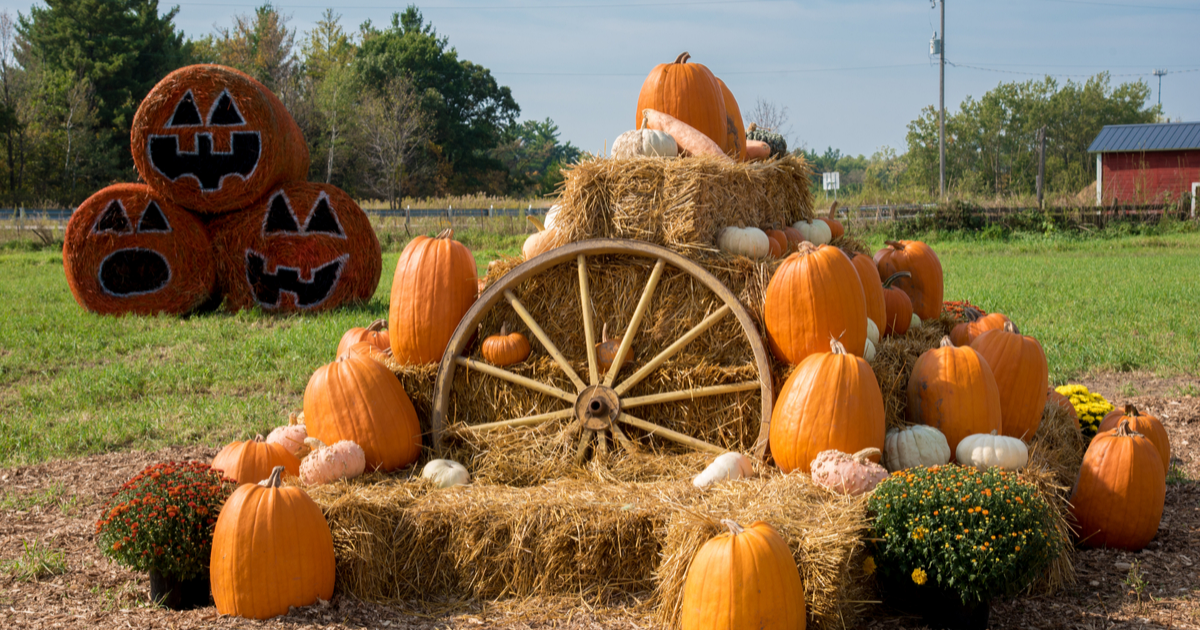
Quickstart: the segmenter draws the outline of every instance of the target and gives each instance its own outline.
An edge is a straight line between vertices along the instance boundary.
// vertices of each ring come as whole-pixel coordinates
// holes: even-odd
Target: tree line
[[[312,161],[308,179],[337,185],[357,198],[381,199],[398,208],[401,198],[482,193],[523,197],[550,193],[561,179],[560,167],[581,157],[581,150],[561,140],[553,120],[519,120],[520,108],[509,88],[499,84],[486,67],[459,58],[457,52],[412,5],[380,27],[368,21],[350,32],[330,9],[312,30],[302,34],[288,27],[288,18],[268,3],[199,39],[186,39],[173,25],[178,8],[160,13],[157,0],[45,0],[46,7],[33,6],[27,15],[0,14],[0,203],[7,205],[75,205],[99,188],[114,182],[138,180],[129,153],[129,132],[136,107],[157,81],[176,68],[195,63],[218,63],[242,70],[276,92],[304,133]]]

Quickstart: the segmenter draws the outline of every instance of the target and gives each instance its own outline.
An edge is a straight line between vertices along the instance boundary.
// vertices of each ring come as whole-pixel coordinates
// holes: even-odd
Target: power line
[[[1200,8],[1192,7],[1152,5],[1134,4],[1123,3],[1101,2],[1090,0],[1044,0],[1050,2],[1099,6],[1106,6],[1126,8],[1166,10],[1193,11],[1200,11]]]
[[[1024,75],[1035,76],[1044,76],[1074,78],[1089,78],[1094,76],[1099,73],[1087,74],[1063,74],[1030,72],[1006,70],[956,63],[947,60],[946,64],[960,68],[966,68],[989,72]],[[1151,75],[1153,71],[1148,71],[1137,73],[1130,73],[1110,74],[1111,77],[1125,77],[1144,76]],[[1172,70],[1171,73],[1180,73],[1199,72],[1200,68],[1180,70]]]
[[[794,74],[864,70],[906,68],[904,67],[924,67],[925,63],[914,63],[910,64],[903,64],[868,66],[795,69],[764,70],[744,71],[722,71],[721,75]],[[493,74],[533,76],[565,76],[588,77],[645,77],[647,72],[627,73],[587,73],[565,72],[527,72],[492,70]]]

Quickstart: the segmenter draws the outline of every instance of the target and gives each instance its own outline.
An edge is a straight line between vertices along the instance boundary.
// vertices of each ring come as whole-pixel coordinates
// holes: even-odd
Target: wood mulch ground
[[[631,608],[593,608],[576,599],[538,599],[521,602],[449,602],[442,605],[381,606],[343,597],[263,622],[219,616],[213,607],[177,613],[152,607],[148,601],[148,579],[107,561],[95,547],[93,532],[100,504],[124,481],[152,462],[186,459],[210,459],[216,452],[210,448],[180,447],[151,453],[123,452],[0,471],[0,505],[0,628],[160,628],[181,629],[224,628],[355,628],[422,629],[445,628],[537,628],[652,628],[644,615]],[[1181,395],[1178,383],[1139,383],[1139,396],[1123,397],[1116,380],[1097,378],[1091,388],[1122,404],[1128,401],[1163,420],[1171,439],[1175,466],[1180,472],[1168,487],[1164,516],[1156,539],[1139,554],[1110,550],[1081,550],[1077,557],[1078,583],[1057,595],[993,602],[990,627],[1041,630],[1056,628],[1200,628],[1200,452],[1200,397]],[[17,581],[6,567],[34,540],[64,552],[67,569],[63,574],[35,581]],[[916,620],[890,616],[882,610],[878,617],[861,621],[860,627],[916,628]],[[37,508],[20,499],[42,497]]]

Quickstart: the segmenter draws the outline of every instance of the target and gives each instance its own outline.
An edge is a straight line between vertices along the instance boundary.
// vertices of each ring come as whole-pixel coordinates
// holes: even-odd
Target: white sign
[[[827,191],[832,190],[840,190],[840,172],[827,172],[822,174],[823,182],[823,189]]]

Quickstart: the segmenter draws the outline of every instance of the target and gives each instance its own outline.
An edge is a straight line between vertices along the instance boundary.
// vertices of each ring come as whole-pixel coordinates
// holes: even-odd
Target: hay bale
[[[687,255],[716,250],[716,238],[721,228],[731,225],[765,227],[812,219],[812,194],[809,187],[810,166],[801,158],[790,156],[765,161],[742,163],[708,157],[607,159],[603,158],[582,162],[566,170],[555,225],[565,243],[599,237],[633,239],[660,244]]]
[[[818,628],[839,627],[852,621],[862,600],[861,551],[866,522],[864,501],[835,496],[813,485],[806,475],[762,470],[763,476],[698,491],[685,480],[644,483],[598,483],[598,479],[566,479],[527,489],[480,484],[433,491],[419,479],[390,479],[379,476],[313,488],[310,495],[320,504],[333,531],[339,589],[361,599],[380,602],[474,598],[497,599],[574,595],[591,604],[605,605],[634,598],[666,624],[673,621],[688,563],[722,517],[744,521],[765,520],[778,528],[795,554],[805,585],[811,623]]]
[[[203,225],[197,218],[143,184],[116,184],[102,189],[86,199],[72,215],[65,231],[63,249],[63,264],[68,284],[75,299],[84,309],[101,314],[186,314],[208,301],[216,286],[216,265],[211,243]]]

